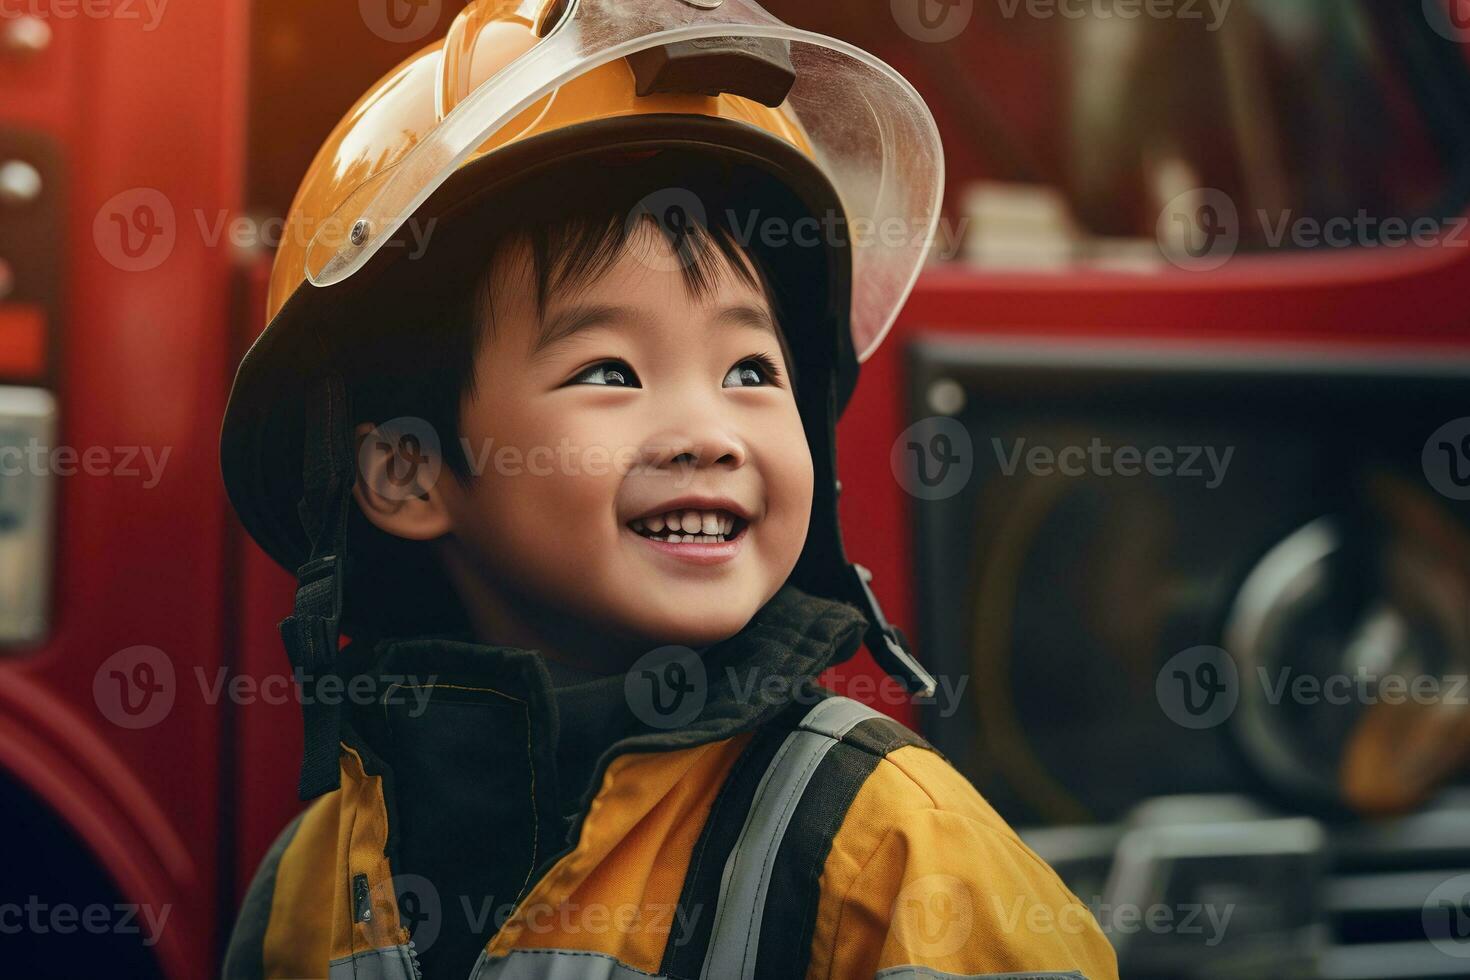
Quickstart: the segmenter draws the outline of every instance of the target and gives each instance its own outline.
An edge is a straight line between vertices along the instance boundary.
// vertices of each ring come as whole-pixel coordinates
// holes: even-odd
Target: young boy
[[[709,37],[691,48],[672,43],[592,67],[519,116],[471,137],[486,144],[429,188],[409,227],[388,228],[360,192],[417,172],[414,148],[444,136],[441,119],[505,67],[599,13],[587,2],[470,5],[444,40],[398,68],[338,125],[294,204],[290,227],[312,229],[277,256],[269,327],[241,364],[221,440],[225,480],[248,531],[300,579],[296,610],[281,629],[304,693],[303,798],[316,801],[281,834],[251,884],[226,956],[225,977],[606,978],[1117,976],[1113,952],[1088,911],[933,748],[898,723],[815,684],[819,672],[850,657],[864,639],[884,666],[916,690],[931,684],[841,551],[832,429],[857,373],[912,282],[884,286],[865,246],[830,228],[809,243],[748,232],[754,214],[790,230],[843,211],[838,149],[861,125],[824,145],[810,113],[796,126],[791,105],[917,96],[883,73],[809,73],[837,86],[825,100],[799,88],[811,41]],[[322,290],[302,280],[396,229],[403,249],[383,248]],[[347,211],[352,243],[322,250],[314,229]],[[698,22],[706,5],[649,0],[675,26]],[[335,708],[324,679],[370,694]],[[906,147],[918,163],[938,145]]]

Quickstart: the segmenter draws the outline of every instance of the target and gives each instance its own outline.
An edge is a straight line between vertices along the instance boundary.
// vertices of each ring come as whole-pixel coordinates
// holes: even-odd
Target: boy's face
[[[807,534],[813,488],[812,462],[770,308],[761,293],[723,265],[707,297],[691,296],[666,240],[645,224],[634,230],[627,247],[604,276],[575,294],[548,296],[544,331],[529,294],[529,251],[519,243],[492,268],[493,321],[477,357],[474,394],[461,407],[461,432],[475,477],[466,487],[445,473],[419,507],[438,509],[447,545],[476,580],[474,587],[502,612],[530,604],[555,609],[608,636],[650,647],[664,644],[705,645],[735,634],[782,585],[797,561]],[[671,520],[701,537],[671,539]]]

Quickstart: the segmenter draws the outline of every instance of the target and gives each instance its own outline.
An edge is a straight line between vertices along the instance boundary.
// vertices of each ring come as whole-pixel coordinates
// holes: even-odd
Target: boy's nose
[[[676,434],[666,432],[645,444],[643,456],[646,467],[659,468],[684,466],[703,467],[718,465],[734,468],[744,464],[747,454],[743,441],[728,431],[720,428],[707,428],[697,432],[686,429]]]

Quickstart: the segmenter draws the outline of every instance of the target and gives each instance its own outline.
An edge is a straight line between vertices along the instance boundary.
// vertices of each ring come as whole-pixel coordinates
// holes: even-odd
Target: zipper
[[[359,873],[353,877],[352,883],[355,922],[369,922],[372,917],[371,892],[367,873]],[[422,980],[422,973],[415,942],[410,938],[406,946],[409,962],[414,980]]]
[[[371,920],[372,914],[371,898],[368,877],[366,873],[359,873],[353,877],[354,918],[356,922],[367,922]]]

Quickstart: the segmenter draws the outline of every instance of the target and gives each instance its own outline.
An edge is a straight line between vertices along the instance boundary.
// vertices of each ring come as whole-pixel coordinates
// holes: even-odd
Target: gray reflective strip
[[[880,712],[851,699],[840,696],[833,696],[818,703],[800,722],[799,728],[823,734],[838,740],[859,723],[870,718],[883,717]]]
[[[328,980],[417,980],[408,945],[395,946],[368,950],[330,961]]]
[[[667,980],[660,975],[649,974],[622,963],[610,955],[593,951],[558,949],[515,949],[504,957],[490,958],[482,952],[470,980]]]
[[[1022,972],[975,974],[960,975],[915,965],[904,965],[885,969],[875,974],[875,980],[1088,980],[1083,974],[1076,971],[1054,972]]]
[[[850,699],[836,695],[818,703],[781,745],[762,777],[739,836],[724,869],[715,921],[699,980],[748,980],[754,975],[761,923],[773,862],[789,822],[808,783],[826,753],[854,726],[881,713]]]

